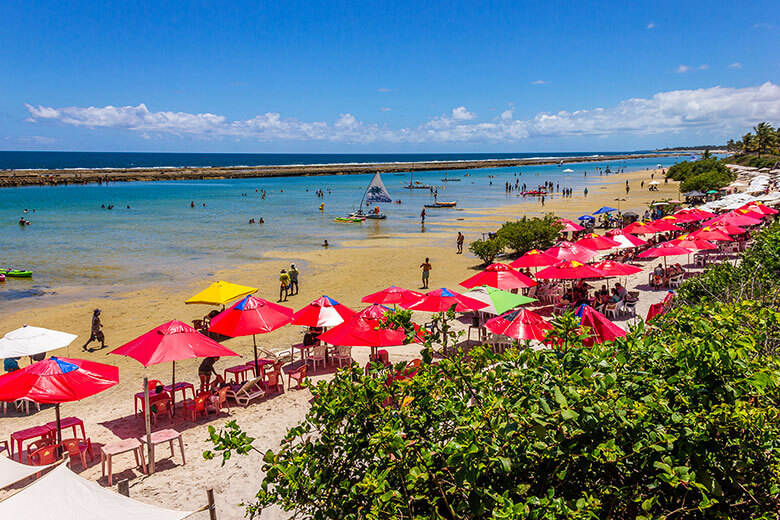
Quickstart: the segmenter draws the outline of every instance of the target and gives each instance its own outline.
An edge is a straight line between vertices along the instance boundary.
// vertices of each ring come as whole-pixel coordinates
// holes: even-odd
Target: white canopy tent
[[[0,456],[0,489],[3,489],[21,481],[37,473],[46,470],[53,465],[43,466],[33,466],[22,464],[4,456]]]
[[[0,502],[0,518],[15,519],[29,518],[42,519],[75,520],[180,520],[190,515],[193,511],[177,511],[162,508],[134,500],[104,488],[75,474],[63,464],[54,469],[31,485],[19,492]]]
[[[29,356],[66,347],[78,336],[72,334],[28,325],[7,333],[0,340],[0,358],[7,358],[14,357]]]

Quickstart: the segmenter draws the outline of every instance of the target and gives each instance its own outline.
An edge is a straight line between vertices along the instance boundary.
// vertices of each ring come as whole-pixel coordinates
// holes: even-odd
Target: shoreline
[[[111,182],[122,182],[252,178],[261,178],[330,175],[347,175],[377,173],[398,173],[426,171],[461,170],[504,167],[613,161],[636,159],[678,157],[686,154],[672,153],[649,153],[641,154],[597,155],[562,157],[514,159],[485,159],[469,161],[438,161],[414,162],[329,164],[210,167],[101,168],[95,169],[49,169],[39,170],[25,169],[0,171],[0,187],[49,186]]]

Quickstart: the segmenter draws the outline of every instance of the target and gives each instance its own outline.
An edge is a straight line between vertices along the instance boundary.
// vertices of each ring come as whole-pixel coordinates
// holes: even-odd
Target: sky
[[[761,120],[780,125],[780,6],[776,1],[564,2],[275,1],[271,2],[67,1],[2,0],[0,22],[0,150],[147,151],[293,153],[625,151],[680,145],[719,144],[741,135]]]

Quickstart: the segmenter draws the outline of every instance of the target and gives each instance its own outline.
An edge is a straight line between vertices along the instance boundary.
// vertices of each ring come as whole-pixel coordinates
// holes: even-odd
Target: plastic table
[[[245,382],[247,378],[246,374],[254,371],[254,367],[250,364],[244,364],[226,368],[224,371],[224,378],[227,382],[228,378],[228,374],[232,374],[234,383],[237,384]]]
[[[106,477],[106,464],[107,462],[108,480],[109,485],[112,485],[112,457],[126,452],[133,451],[137,466],[140,465],[144,473],[147,473],[146,463],[143,453],[141,442],[137,439],[131,438],[112,443],[107,444],[101,447],[101,465],[102,475]]]
[[[80,427],[82,435],[82,439],[86,441],[87,440],[83,422],[80,418],[74,417],[61,418],[61,430],[65,430],[68,428],[72,428],[74,438],[78,438],[77,427]],[[57,425],[56,420],[45,424],[45,427],[48,428],[52,435],[56,437],[57,429]]]
[[[186,465],[185,455],[183,445],[182,433],[172,429],[164,429],[151,433],[151,460],[155,461],[155,446],[163,443],[168,442],[171,452],[171,459],[174,455],[174,446],[173,441],[178,439],[179,448],[181,453],[182,461],[182,465]],[[146,437],[144,436],[139,439],[142,444],[146,444]]]
[[[18,431],[11,434],[10,439],[11,458],[13,459],[15,444],[16,442],[16,447],[18,454],[19,461],[22,462],[23,441],[40,437],[45,437],[49,436],[51,432],[49,428],[45,426],[37,426]]]

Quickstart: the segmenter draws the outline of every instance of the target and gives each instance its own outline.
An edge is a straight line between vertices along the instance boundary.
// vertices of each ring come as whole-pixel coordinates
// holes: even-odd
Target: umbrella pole
[[[154,471],[154,463],[151,439],[150,409],[149,398],[149,389],[148,378],[146,375],[143,380],[144,388],[144,414],[147,448],[147,457],[149,461],[148,470],[150,476]]]
[[[254,334],[251,336],[253,337],[254,357],[254,371],[255,377],[259,377],[258,360],[258,354],[256,340],[256,335]]]
[[[175,361],[173,361],[172,364],[172,389],[171,393],[172,403],[171,405],[173,414],[175,415],[175,390],[176,392],[175,385],[176,374],[175,365]]]
[[[55,405],[55,409],[57,429],[57,442],[58,444],[62,442],[61,427],[61,426],[60,404],[56,403]],[[20,457],[21,459],[21,454]]]

